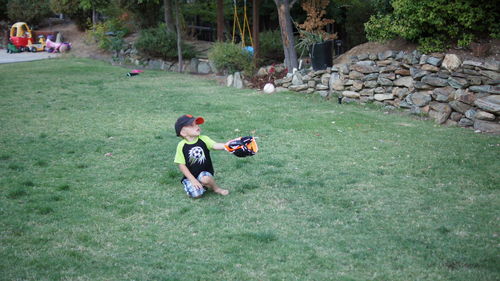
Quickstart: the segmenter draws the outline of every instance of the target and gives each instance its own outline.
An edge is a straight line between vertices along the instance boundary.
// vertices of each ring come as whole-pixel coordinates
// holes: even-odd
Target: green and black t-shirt
[[[178,164],[185,164],[196,179],[202,171],[207,171],[214,175],[214,171],[210,155],[210,150],[214,147],[215,142],[207,136],[202,135],[198,138],[192,142],[188,142],[188,141],[184,139],[178,144],[174,162]],[[184,176],[183,180],[186,178]]]

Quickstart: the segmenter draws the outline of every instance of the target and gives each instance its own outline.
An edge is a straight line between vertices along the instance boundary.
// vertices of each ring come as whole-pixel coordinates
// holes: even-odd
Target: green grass
[[[136,77],[126,77],[127,70],[96,61],[77,59],[54,59],[0,66],[0,280],[496,280],[500,279],[499,236],[500,140],[498,136],[475,134],[470,130],[443,127],[397,114],[386,114],[372,106],[341,105],[312,96],[289,93],[269,95],[217,86],[215,82],[197,77],[149,70]],[[186,196],[179,181],[181,176],[173,161],[177,141],[173,128],[176,118],[185,112],[205,117],[204,133],[221,142],[242,135],[257,135],[260,151],[256,156],[242,159],[221,151],[212,153],[218,183],[232,192],[226,198],[209,192],[203,199],[193,200]]]

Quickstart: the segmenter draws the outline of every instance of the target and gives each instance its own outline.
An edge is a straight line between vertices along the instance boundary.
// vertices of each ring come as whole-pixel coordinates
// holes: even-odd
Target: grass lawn
[[[252,90],[239,90],[219,86],[213,81],[193,76],[149,70],[135,78],[125,76],[128,70],[97,61],[81,59],[53,59],[45,61],[0,65],[0,280],[452,280],[500,280],[500,136],[476,134],[470,130],[444,127],[398,114],[387,114],[373,106],[345,105],[295,93],[264,95]],[[204,117],[203,132],[219,142],[243,135],[258,135],[259,152],[255,157],[237,158],[224,151],[211,152],[218,182],[232,193],[226,197],[209,193],[200,200],[188,199],[179,181],[182,176],[172,161],[178,139],[173,129],[174,121],[185,112]]]

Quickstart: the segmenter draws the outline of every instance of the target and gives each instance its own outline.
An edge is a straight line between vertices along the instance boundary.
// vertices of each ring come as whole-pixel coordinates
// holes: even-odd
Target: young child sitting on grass
[[[220,188],[214,180],[214,171],[210,155],[210,150],[225,150],[224,143],[217,143],[205,135],[200,135],[201,132],[200,125],[204,123],[204,119],[201,116],[196,118],[191,115],[183,115],[177,119],[175,125],[176,135],[183,138],[178,144],[174,162],[178,164],[180,169],[184,176],[181,181],[188,196],[195,198],[200,198],[206,191],[205,187],[221,195],[227,195],[230,191]]]

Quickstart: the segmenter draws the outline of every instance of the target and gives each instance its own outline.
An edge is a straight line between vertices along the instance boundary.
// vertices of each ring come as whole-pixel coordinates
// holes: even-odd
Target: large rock
[[[344,90],[344,85],[343,81],[338,73],[332,73],[330,77],[329,84],[330,89],[338,91],[340,91]]]
[[[390,100],[394,99],[394,97],[392,93],[387,93],[385,94],[376,94],[374,95],[374,99],[378,101]]]
[[[468,110],[472,107],[471,106],[462,102],[454,100],[454,101],[449,102],[449,104],[454,110],[463,114]]]
[[[465,90],[457,90],[455,93],[455,99],[461,102],[472,105],[476,99],[476,95],[475,94]]]
[[[343,97],[352,98],[359,98],[360,96],[360,94],[356,92],[352,91],[343,91],[342,94]]]
[[[321,76],[321,84],[325,85],[329,85],[329,82],[331,74],[327,73],[323,74]]]
[[[451,77],[448,78],[448,84],[454,88],[459,89],[464,88],[468,86],[468,82],[467,79],[456,77],[451,76]]]
[[[454,88],[453,88],[449,86],[445,87],[435,88],[433,91],[433,96],[436,101],[444,102],[452,100],[453,95],[451,95],[455,92]]]
[[[348,78],[354,80],[360,80],[364,78],[364,76],[361,72],[353,70],[349,72]]]
[[[462,62],[458,56],[454,54],[446,54],[442,63],[442,67],[450,71],[453,71],[460,67],[460,66],[462,63]]]
[[[413,86],[413,81],[414,81],[412,77],[408,76],[403,76],[405,77],[401,77],[395,80],[393,83],[396,86],[400,86],[410,88]]]
[[[423,77],[421,81],[427,84],[438,87],[443,87],[448,85],[448,81],[445,79],[440,78],[436,76],[426,75],[428,76]]]
[[[491,95],[489,96],[477,99],[474,103],[476,106],[486,111],[493,113],[497,115],[500,115],[500,95]]]
[[[351,69],[365,74],[379,72],[379,67],[375,65],[371,65],[370,63],[365,63],[365,61],[361,62],[359,62],[353,65],[351,65]],[[368,61],[372,63],[374,62]]]
[[[293,74],[292,81],[292,85],[297,86],[304,84],[302,75],[298,72],[297,72]]]
[[[431,103],[430,104],[430,108],[435,112],[433,117],[436,121],[439,124],[443,124],[449,117],[452,111],[451,107],[446,103],[443,103],[433,102]]]
[[[234,82],[234,76],[235,75],[231,74],[227,76],[226,82],[226,86],[228,87],[232,87]]]
[[[392,86],[394,82],[389,79],[383,77],[379,77],[377,80],[377,83],[383,86]]]
[[[490,85],[483,85],[481,86],[473,86],[469,87],[469,91],[470,90],[474,92],[484,93],[488,93],[492,92],[492,86]]]
[[[491,121],[495,120],[496,116],[494,114],[487,112],[479,110],[478,110],[475,115],[475,119],[490,121]]]
[[[412,104],[416,105],[417,106],[422,107],[430,103],[432,99],[431,94],[433,93],[430,91],[420,91],[422,92],[417,92],[410,95],[409,96],[411,100]]]
[[[478,131],[490,133],[500,134],[500,124],[499,124],[496,122],[490,122],[476,119],[474,122],[473,126],[475,130],[480,130]]]
[[[429,56],[426,61],[427,63],[432,65],[435,66],[440,66],[443,60],[443,57],[441,57]]]
[[[289,90],[297,92],[303,91],[309,89],[309,86],[306,84],[303,84],[299,85],[292,85],[289,87],[288,88]]]
[[[241,76],[240,72],[235,72],[234,74],[234,78],[233,87],[237,88],[238,89],[243,89],[244,87],[243,81]]]
[[[200,64],[199,62],[197,72],[203,74],[207,74],[212,73],[212,69],[210,65],[210,63],[204,61],[200,61]]]

